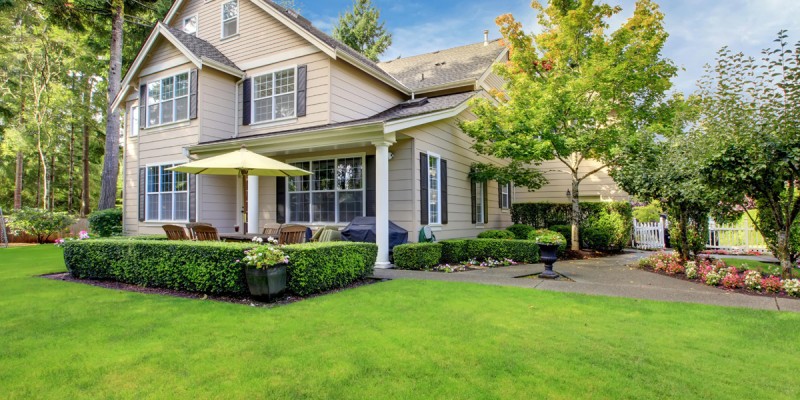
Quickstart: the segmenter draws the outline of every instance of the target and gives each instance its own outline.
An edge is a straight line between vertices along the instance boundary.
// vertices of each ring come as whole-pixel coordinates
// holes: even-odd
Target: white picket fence
[[[632,241],[632,247],[640,249],[661,249],[665,248],[665,225],[663,220],[658,222],[642,223],[634,219],[633,224],[634,225]]]
[[[744,218],[742,223],[738,225],[724,224],[717,224],[713,219],[709,221],[709,237],[705,248],[719,250],[747,252],[752,251],[763,252],[767,252],[768,249],[762,235],[754,228],[748,218]]]

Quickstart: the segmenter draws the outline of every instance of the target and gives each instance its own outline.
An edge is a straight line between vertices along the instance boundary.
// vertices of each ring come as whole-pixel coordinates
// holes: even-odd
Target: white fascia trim
[[[471,85],[475,86],[477,81],[473,78],[472,78],[451,82],[423,88],[415,91],[415,95],[419,96],[419,95],[438,91],[462,87]]]
[[[317,47],[331,57],[336,59],[336,51],[325,43],[309,33],[304,29],[298,26],[295,22],[273,8],[265,4],[259,0],[249,0],[254,4],[289,28],[296,33]]]
[[[158,26],[159,32],[171,43],[198,68],[201,69],[202,67],[202,61],[187,48],[173,35],[168,30],[165,25],[159,23]]]
[[[180,8],[184,1],[185,0],[178,0],[173,3],[173,4],[164,18],[163,23],[167,25],[169,25],[174,17],[177,15],[177,12]]]
[[[477,85],[482,85],[484,82],[493,71],[493,66],[497,63],[504,57],[508,54],[508,48],[505,48],[489,67],[484,72],[479,78],[477,81]]]
[[[228,74],[238,78],[242,78],[246,75],[245,72],[239,70],[206,57],[201,57],[201,64]]]
[[[355,66],[364,72],[385,83],[406,95],[411,95],[411,90],[395,79],[395,78],[376,73],[373,69],[366,66],[363,62],[343,51],[337,49],[336,54],[346,61]]]
[[[384,123],[384,133],[390,133],[441,120],[457,116],[469,107],[469,101],[473,98],[471,97],[455,107],[444,110],[416,116],[390,121]]]

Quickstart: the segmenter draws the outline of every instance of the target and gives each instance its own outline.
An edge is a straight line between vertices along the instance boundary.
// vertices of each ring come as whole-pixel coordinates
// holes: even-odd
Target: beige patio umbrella
[[[220,175],[231,176],[241,176],[243,184],[244,204],[242,212],[243,216],[244,232],[247,232],[248,186],[248,175],[264,176],[290,177],[312,175],[310,172],[250,151],[243,144],[239,150],[213,157],[191,162],[170,168],[169,170],[194,174]]]

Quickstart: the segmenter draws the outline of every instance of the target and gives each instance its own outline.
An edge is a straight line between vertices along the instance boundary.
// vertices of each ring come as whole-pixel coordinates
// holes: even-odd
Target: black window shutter
[[[296,116],[301,117],[306,116],[307,102],[307,65],[301,65],[297,67],[297,93]]]
[[[146,190],[146,168],[139,168],[139,193],[138,216],[138,220],[141,222],[145,221],[145,212]]]
[[[146,94],[147,96],[146,89],[146,85],[142,84],[144,85],[140,85],[139,102],[139,128],[146,128]]]
[[[499,182],[498,183],[498,195],[499,201],[498,205],[501,210],[503,207],[503,192],[502,194],[503,184]]]
[[[276,222],[282,224],[286,222],[286,177],[277,177],[276,180]]]
[[[471,220],[473,224],[477,224],[477,218],[476,207],[477,203],[476,194],[476,182],[471,180],[470,182],[471,204]]]
[[[483,216],[484,220],[483,222],[484,224],[488,223],[488,214],[489,210],[488,205],[488,182],[484,182],[483,185],[483,193],[484,197],[483,202],[484,215]]]
[[[188,174],[189,186],[188,200],[189,202],[189,222],[197,222],[197,174]]]
[[[440,186],[441,196],[440,200],[441,204],[441,224],[448,224],[448,194],[447,171],[447,161],[442,159],[440,162]]]
[[[423,225],[429,225],[428,200],[428,156],[424,153],[420,153],[420,223]]]
[[[243,90],[242,113],[242,125],[250,125],[251,121],[251,78],[246,78],[243,83]]]
[[[366,216],[371,217],[376,216],[376,159],[374,155],[368,155],[366,158]]]
[[[192,69],[190,75],[190,98],[189,119],[197,119],[198,93],[198,73],[197,69]]]

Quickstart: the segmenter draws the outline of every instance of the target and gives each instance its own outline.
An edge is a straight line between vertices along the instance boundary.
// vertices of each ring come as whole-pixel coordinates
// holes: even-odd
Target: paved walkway
[[[522,287],[543,290],[646,299],[664,301],[697,303],[771,310],[800,312],[800,300],[749,295],[729,292],[694,282],[687,281],[640,270],[630,265],[650,253],[634,251],[629,251],[617,256],[586,260],[558,261],[555,265],[555,270],[575,281],[534,279],[522,279],[517,277],[543,272],[544,264],[529,264],[498,268],[454,273],[447,273],[390,269],[376,269],[374,275],[379,278],[398,279],[419,279],[475,283],[493,285]]]

